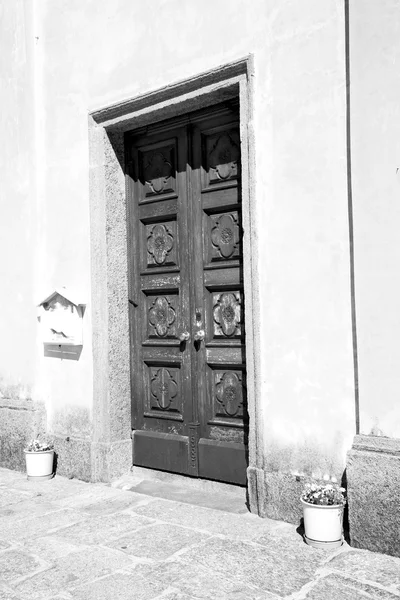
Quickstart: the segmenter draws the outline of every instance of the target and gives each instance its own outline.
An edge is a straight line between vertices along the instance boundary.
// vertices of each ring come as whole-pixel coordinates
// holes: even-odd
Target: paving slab
[[[164,585],[156,580],[150,581],[143,579],[136,579],[130,574],[122,572],[118,572],[110,576],[82,586],[73,590],[70,596],[75,600],[110,600],[114,599],[135,600],[151,600],[159,597],[165,589]]]
[[[233,599],[238,600],[276,600],[280,597],[256,588],[237,578],[230,578],[220,571],[203,567],[199,562],[191,560],[182,560],[182,555],[178,560],[165,562],[154,565],[138,565],[133,572],[136,581],[142,578],[152,581],[157,581],[163,584],[166,589],[174,588],[185,595],[201,600],[229,600]]]
[[[59,529],[84,520],[84,515],[71,509],[58,509],[57,511],[41,515],[40,518],[33,518],[29,515],[23,519],[14,520],[10,518],[8,523],[3,523],[1,527],[0,533],[1,539],[23,540],[29,538],[31,539],[39,535],[42,536],[52,531],[56,531]]]
[[[35,493],[24,493],[16,495],[14,491],[6,489],[3,487],[1,491],[0,498],[0,508],[8,508],[14,505],[15,503],[24,499],[31,498]]]
[[[155,524],[126,535],[107,545],[116,549],[121,550],[125,553],[133,556],[151,559],[155,561],[160,561],[169,557],[184,548],[195,546],[202,543],[209,535],[175,525],[165,524]]]
[[[93,547],[90,552],[86,550],[55,559],[53,567],[26,579],[15,586],[15,591],[22,596],[34,600],[41,600],[51,593],[55,595],[60,592],[69,591],[80,585],[94,581],[124,567],[129,568],[133,565],[132,559],[120,553],[116,553],[111,550],[98,547]]]
[[[384,555],[363,550],[357,550],[338,555],[329,563],[329,567],[342,573],[347,574],[358,579],[381,584],[400,594],[400,559]]]
[[[92,484],[92,487],[81,488],[77,494],[67,496],[59,501],[59,504],[65,508],[73,508],[85,510],[90,510],[95,509],[96,505],[100,506],[104,504],[104,507],[109,506],[112,510],[114,502],[118,502],[122,504],[126,503],[126,506],[135,505],[139,502],[145,502],[144,496],[130,492],[126,492],[101,484]],[[147,501],[151,501],[150,497]]]
[[[27,575],[32,575],[49,566],[42,560],[25,552],[12,549],[4,552],[0,553],[0,581],[8,583]]]
[[[230,493],[228,497],[222,492],[216,491],[210,494],[204,494],[203,490],[190,487],[186,487],[172,483],[168,483],[155,481],[140,481],[139,483],[128,485],[124,488],[136,493],[154,497],[159,497],[167,499],[190,504],[194,506],[203,506],[217,510],[221,510],[225,512],[244,513],[248,512],[246,501],[246,490],[242,488],[238,488],[239,492],[234,495]]]
[[[39,557],[51,564],[56,559],[67,555],[73,552],[78,552],[83,550],[86,548],[81,544],[68,542],[59,536],[55,535],[50,535],[36,538],[35,537],[33,545],[31,539],[25,540],[21,543],[17,544],[19,548],[26,552],[30,552],[32,556]]]
[[[263,533],[268,533],[277,529],[287,529],[294,530],[293,526],[289,524],[265,519],[261,519],[257,516],[249,513],[244,514],[226,513],[221,516],[221,511],[203,507],[190,505],[185,503],[159,499],[149,504],[136,508],[135,513],[156,518],[162,521],[176,524],[206,532],[219,535],[227,535],[234,538],[251,540]]]
[[[3,586],[0,582],[0,600],[21,600],[21,597],[16,596],[8,586],[7,587]]]
[[[321,600],[321,598],[334,598],[338,597],[338,592],[340,589],[340,600],[398,600],[399,596],[392,593],[384,589],[368,584],[359,581],[355,579],[346,578],[338,575],[330,575],[317,581],[315,585],[306,593],[304,600]]]
[[[168,592],[161,594],[163,595],[159,597],[159,600],[196,600],[193,596],[189,596],[185,594],[180,593],[182,592],[170,591],[172,592]]]
[[[292,548],[281,547],[277,553],[274,548],[270,548],[247,542],[221,538],[207,540],[202,546],[191,549],[181,557],[182,561],[191,563],[195,562],[209,572],[214,572],[232,581],[239,582],[250,588],[257,589],[283,597],[298,591],[315,575],[317,570],[326,559],[325,551],[316,551],[305,545],[301,546],[303,551],[299,552]]]
[[[60,507],[57,503],[48,502],[41,497],[34,497],[28,500],[23,500],[13,505],[8,505],[8,507],[0,509],[0,526],[10,519],[11,516],[14,521],[26,519],[28,513],[32,519],[41,515],[61,510]]]
[[[81,498],[76,502],[72,503],[70,498],[68,502],[62,504],[65,506],[73,507],[77,510],[93,515],[110,515],[122,510],[131,509],[148,503],[152,501],[152,498],[147,498],[142,495],[126,492],[109,497],[89,497]]]
[[[64,528],[58,532],[58,537],[74,543],[78,543],[88,545],[94,545],[103,544],[124,534],[132,535],[136,529],[141,528],[154,522],[154,519],[138,515],[134,515],[127,513],[112,514],[114,515],[89,517],[84,520],[69,527]]]
[[[298,527],[243,512],[239,492],[236,496],[228,487],[205,485],[203,490],[190,483],[187,490],[170,493],[168,480],[143,484],[140,491],[129,491],[99,483],[91,484],[59,477],[41,483],[27,481],[25,475],[0,468],[0,600],[243,600],[400,600],[400,559],[351,548],[346,544],[334,551],[311,548],[305,544]],[[213,494],[223,494],[214,502],[208,496]],[[187,502],[192,495],[197,504]],[[186,481],[180,478],[180,486]]]
[[[5,480],[7,484],[6,488],[10,493],[26,497],[41,496],[47,498],[51,496],[52,500],[61,500],[69,496],[76,496],[91,489],[92,484],[75,479],[69,479],[57,476],[49,480],[40,481],[28,480],[25,473],[15,472],[16,477],[7,477]],[[5,469],[0,469],[0,477],[3,481]]]

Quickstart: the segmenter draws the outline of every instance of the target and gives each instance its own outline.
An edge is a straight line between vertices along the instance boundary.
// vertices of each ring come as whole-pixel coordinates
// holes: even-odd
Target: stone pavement
[[[141,483],[132,486],[134,491],[124,490],[130,485],[122,480],[114,487],[103,484],[91,484],[59,477],[39,483],[28,481],[24,474],[0,468],[0,600],[195,600],[199,599],[228,600],[325,600],[400,599],[400,559],[350,548],[347,544],[335,551],[318,550],[307,546],[293,525],[261,518],[246,512],[243,495],[230,498],[220,491],[207,494],[208,500],[198,491],[182,492],[167,484]]]

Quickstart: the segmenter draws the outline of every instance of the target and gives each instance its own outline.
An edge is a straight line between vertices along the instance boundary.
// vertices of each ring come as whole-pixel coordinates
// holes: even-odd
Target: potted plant
[[[345,494],[345,489],[334,483],[318,484],[312,483],[306,485],[301,497],[301,502],[303,507],[304,525],[305,533],[304,537],[307,544],[320,548],[335,548],[343,545],[343,517],[344,507],[346,503]]]
[[[25,449],[27,480],[46,480],[53,477],[54,449],[53,443],[45,440],[33,439],[29,443]]]

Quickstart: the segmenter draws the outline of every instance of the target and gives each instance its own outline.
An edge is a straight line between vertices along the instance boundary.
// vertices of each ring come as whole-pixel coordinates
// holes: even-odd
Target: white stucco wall
[[[33,72],[32,49],[33,43],[31,7],[20,0],[9,2],[2,0],[0,4],[0,100],[1,104],[0,117],[0,268],[0,398],[26,399],[31,396],[35,375],[36,346],[35,342],[36,320],[34,301],[34,258],[36,241],[34,165]]]
[[[90,286],[90,247],[88,189],[88,170],[87,147],[69,131],[70,116],[61,85],[59,94],[53,87],[61,84],[64,59],[63,55],[65,44],[61,35],[57,52],[58,72],[50,86],[49,57],[50,49],[46,40],[48,27],[52,28],[58,20],[63,20],[62,13],[54,15],[53,23],[46,21],[46,2],[33,2],[34,11],[35,59],[35,114],[36,134],[35,138],[37,218],[40,224],[36,257],[36,270],[35,287],[37,303],[45,298],[57,288],[66,287],[80,303],[87,305],[83,321],[83,348],[78,361],[46,357],[38,329],[38,363],[35,389],[36,397],[45,401],[50,429],[55,433],[89,437],[91,433],[91,415],[93,395],[92,374]],[[68,93],[68,104],[73,105],[73,99]],[[87,114],[82,117],[87,123]]]
[[[361,433],[373,433],[400,438],[400,406],[398,398],[400,386],[400,287],[399,283],[400,265],[400,75],[400,15],[398,2],[383,0],[379,3],[369,0],[362,3],[350,3],[351,111],[354,223],[355,283],[358,332],[358,350]]]
[[[43,185],[43,209],[46,214],[46,270],[49,283],[77,284],[89,293],[89,250],[87,112],[158,88],[254,53],[255,65],[255,123],[257,175],[256,189],[258,220],[262,242],[259,254],[262,355],[262,400],[270,467],[302,472],[314,467],[333,473],[344,463],[344,455],[354,433],[354,404],[351,339],[345,138],[344,10],[341,0],[312,0],[279,2],[208,0],[202,3],[158,0],[148,3],[117,0],[101,5],[94,1],[44,0],[36,4],[43,61],[43,162],[40,169]],[[90,365],[82,361],[73,365],[47,362],[44,375],[51,384],[53,400],[62,403],[90,396]]]
[[[259,49],[270,69],[266,83],[259,68],[259,95],[256,133],[258,148],[257,156],[260,226],[265,235],[260,255],[263,354],[262,363],[268,470],[286,470],[327,475],[339,472],[354,432],[354,403],[351,328],[345,140],[345,68],[344,11],[342,2],[281,3],[268,31],[271,39],[266,52]]]
[[[21,109],[21,121],[8,121],[9,147],[0,147],[0,157],[8,191],[15,197],[8,213],[13,224],[29,209],[34,211],[35,252],[25,237],[17,249],[19,271],[1,261],[14,286],[4,298],[6,319],[2,319],[4,337],[10,341],[11,352],[1,349],[2,367],[10,381],[24,372],[24,381],[34,381],[37,399],[45,399],[54,431],[89,435],[92,398],[88,128],[89,111],[148,92],[254,53],[254,120],[256,167],[256,207],[259,232],[260,322],[257,326],[261,337],[261,401],[265,435],[266,469],[298,473],[339,474],[355,431],[346,181],[344,11],[342,0],[285,0],[278,3],[271,0],[206,0],[202,3],[178,0],[114,0],[100,5],[94,0],[20,0],[13,5],[12,20],[24,6],[35,15],[28,18],[33,67],[28,70],[18,58],[15,74],[8,71],[18,53],[12,49],[2,63],[2,71],[14,79],[9,91],[8,114],[14,116]],[[79,362],[45,358],[36,337],[35,302],[57,285],[77,288],[89,304],[85,316],[84,347]],[[34,73],[35,173],[35,201],[32,205],[28,180],[32,175],[32,157],[22,142],[21,122],[32,130],[31,107],[22,86],[28,85],[28,73]],[[15,244],[18,227],[7,228],[1,220],[3,252]],[[23,320],[17,319],[15,283],[23,281]],[[23,175],[23,195],[15,185],[17,168]],[[14,332],[30,341],[21,350]],[[22,48],[11,35],[11,48]]]

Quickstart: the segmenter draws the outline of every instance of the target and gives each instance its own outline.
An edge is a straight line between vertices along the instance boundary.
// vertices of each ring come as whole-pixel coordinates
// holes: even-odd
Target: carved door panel
[[[231,109],[217,112],[193,113],[174,123],[167,122],[143,132],[127,134],[128,187],[130,260],[129,273],[131,322],[133,455],[133,464],[197,476],[244,484],[246,480],[246,436],[247,419],[245,389],[245,370],[242,271],[240,188],[240,140],[237,116]]]
[[[246,483],[247,451],[247,425],[245,361],[244,303],[242,269],[242,239],[240,183],[240,137],[238,117],[230,112],[225,115],[221,115],[202,120],[193,126],[193,150],[194,154],[193,191],[195,218],[195,249],[196,273],[194,290],[196,307],[202,306],[204,320],[202,324],[205,334],[204,341],[198,343],[198,350],[196,354],[196,371],[201,374],[198,403],[200,426],[198,450],[199,476],[238,483]]]
[[[128,165],[128,176],[129,214],[131,329],[132,363],[131,371],[134,463],[140,465],[188,474],[188,437],[187,424],[192,421],[191,365],[189,343],[179,339],[180,335],[190,327],[190,302],[189,295],[190,273],[187,258],[189,254],[187,178],[187,137],[184,128],[179,128],[152,135],[136,136],[133,141],[128,137],[127,151]]]

